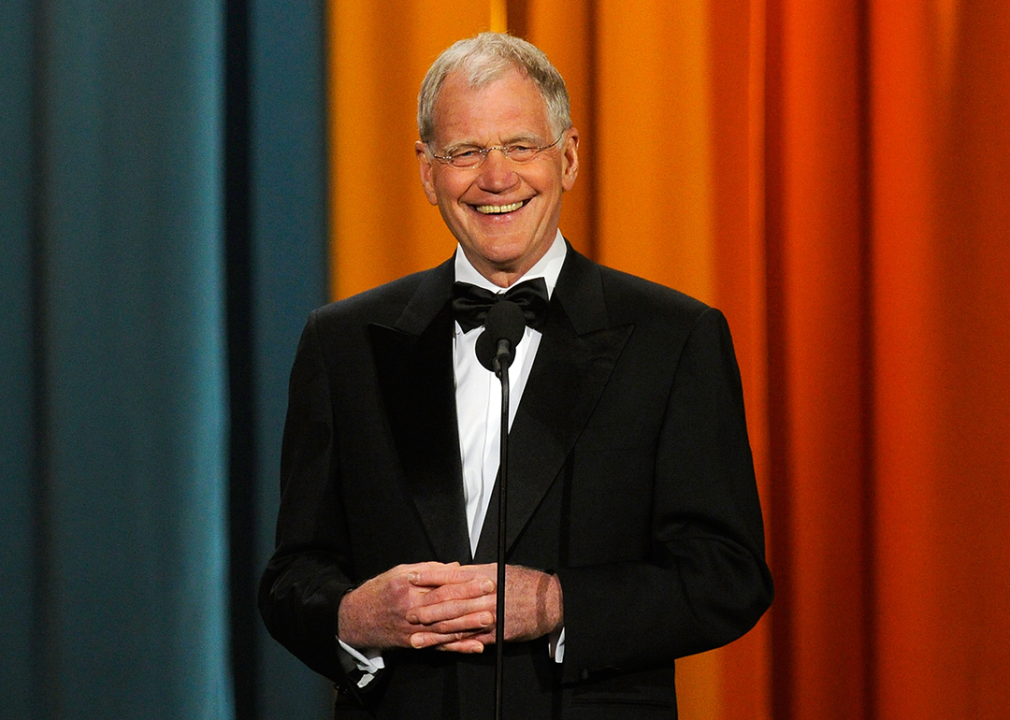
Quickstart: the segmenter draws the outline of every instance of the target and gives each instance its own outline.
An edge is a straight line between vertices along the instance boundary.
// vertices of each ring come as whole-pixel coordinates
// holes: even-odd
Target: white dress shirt
[[[465,333],[456,322],[453,345],[456,404],[465,501],[471,551],[475,554],[498,471],[501,416],[501,383],[494,373],[481,365],[475,354],[476,341],[483,331],[482,326]],[[515,354],[509,373],[509,428],[513,420],[527,382],[542,336],[539,331],[526,326],[522,340],[515,347]],[[518,282],[540,278],[545,280],[549,299],[551,297],[567,253],[567,246],[559,231],[555,240],[547,252]],[[495,285],[478,273],[468,261],[461,249],[457,249],[455,260],[455,277],[457,281],[469,283],[499,294],[507,290]]]
[[[471,552],[475,554],[499,467],[499,444],[501,417],[501,383],[494,373],[481,365],[475,354],[475,343],[483,330],[481,326],[464,333],[458,323],[454,323],[453,354],[457,417],[467,523]],[[542,336],[539,331],[526,326],[523,338],[517,345],[509,374],[509,424],[510,428],[527,382]],[[516,282],[544,278],[549,299],[552,295],[567,253],[567,246],[559,229],[553,243],[543,257]],[[366,686],[385,665],[380,651],[372,649],[356,649],[337,639],[342,648],[352,656],[358,669],[364,673],[358,683],[359,688]],[[457,247],[455,258],[455,280],[472,284],[495,293],[504,293],[507,289],[495,285],[481,275],[467,259],[461,248]],[[552,637],[551,656],[559,663],[563,660],[564,634],[563,629],[556,643]]]

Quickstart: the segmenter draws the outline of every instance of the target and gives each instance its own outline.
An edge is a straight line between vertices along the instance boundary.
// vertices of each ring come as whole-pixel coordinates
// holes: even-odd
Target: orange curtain
[[[582,172],[562,211],[562,229],[577,248],[602,262],[677,287],[723,309],[731,322],[741,366],[777,595],[771,614],[737,644],[679,662],[678,688],[684,720],[1003,719],[1010,705],[1010,483],[1010,211],[1010,5],[1003,0],[646,0],[396,1],[330,0],[332,291],[340,298],[448,258],[455,243],[420,190],[413,151],[416,91],[428,63],[453,40],[504,25],[543,48],[566,77],[582,139]]]

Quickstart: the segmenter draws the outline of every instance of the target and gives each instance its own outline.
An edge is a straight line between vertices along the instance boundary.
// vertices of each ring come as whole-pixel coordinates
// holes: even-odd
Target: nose
[[[500,192],[511,188],[515,183],[517,178],[512,163],[504,154],[500,148],[495,147],[490,149],[483,164],[480,169],[479,184],[481,189],[494,192]]]

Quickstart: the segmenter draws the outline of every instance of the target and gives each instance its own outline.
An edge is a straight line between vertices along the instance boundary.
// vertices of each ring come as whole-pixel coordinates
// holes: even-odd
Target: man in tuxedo
[[[511,36],[487,33],[449,47],[430,68],[419,94],[417,157],[424,191],[460,244],[453,258],[442,265],[316,310],[308,318],[292,370],[282,456],[282,492],[275,552],[261,581],[260,608],[270,632],[303,662],[337,683],[336,717],[485,720],[493,716],[496,567],[499,380],[474,357],[483,313],[504,293],[523,308],[528,321],[511,369],[503,709],[505,718],[676,718],[674,660],[728,643],[750,629],[770,604],[772,594],[738,372],[727,325],[720,312],[668,288],[596,265],[573,250],[558,231],[561,200],[578,176],[579,132],[571,125],[564,81],[539,49]]]

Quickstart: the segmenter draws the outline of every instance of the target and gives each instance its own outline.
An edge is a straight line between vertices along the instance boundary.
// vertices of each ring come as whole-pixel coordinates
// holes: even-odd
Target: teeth
[[[523,201],[518,202],[506,205],[483,205],[475,206],[475,209],[479,212],[485,214],[499,214],[511,212],[516,210],[523,206]]]

